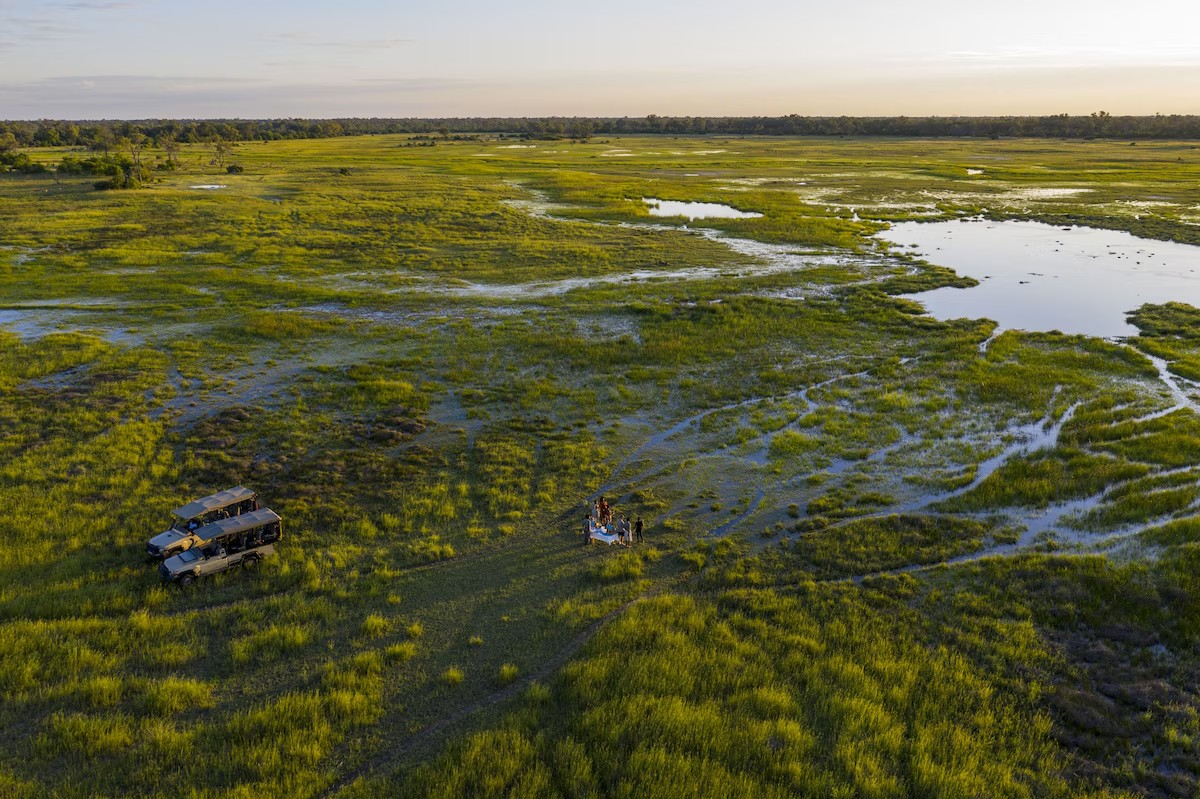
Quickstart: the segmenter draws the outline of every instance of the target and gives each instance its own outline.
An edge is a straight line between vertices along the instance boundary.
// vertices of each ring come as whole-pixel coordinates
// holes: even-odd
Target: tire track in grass
[[[544,680],[560,669],[597,635],[606,624],[639,602],[647,600],[665,591],[675,581],[671,581],[648,592],[641,594],[600,617],[579,633],[535,671],[494,692],[427,725],[393,747],[382,751],[363,765],[341,776],[321,796],[328,798],[335,796],[361,778],[368,778],[382,772],[393,772],[405,758],[423,744],[433,740],[450,728],[481,711],[509,700],[528,689],[536,682]]]
[[[497,554],[509,547],[517,540],[511,537],[502,537],[494,541],[483,544],[462,554],[398,569],[397,578],[409,576],[441,568],[447,568],[471,561],[490,554]],[[235,606],[283,597],[302,590],[301,586],[290,586],[271,593],[239,597],[218,603],[173,609],[153,614],[159,617],[172,617],[227,609]],[[544,525],[540,524],[536,527],[550,529],[569,522],[574,515],[574,509],[567,509]]]

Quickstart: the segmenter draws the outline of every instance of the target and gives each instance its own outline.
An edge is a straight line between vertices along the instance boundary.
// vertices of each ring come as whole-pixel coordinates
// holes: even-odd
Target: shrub
[[[465,672],[456,666],[450,666],[441,676],[442,681],[448,686],[456,686],[462,683],[465,678]]]

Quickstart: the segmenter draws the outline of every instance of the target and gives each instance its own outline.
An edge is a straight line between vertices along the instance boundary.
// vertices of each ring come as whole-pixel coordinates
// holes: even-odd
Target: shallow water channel
[[[762,217],[761,213],[740,210],[730,206],[718,203],[672,201],[653,198],[642,198],[643,202],[647,204],[650,216],[663,217],[685,217],[690,220],[716,218],[728,218],[733,219]]]
[[[886,240],[911,249],[929,261],[981,281],[979,286],[965,289],[943,288],[908,296],[924,304],[928,312],[939,319],[986,318],[997,321],[1001,330],[1057,331],[1109,338],[1136,335],[1136,329],[1126,321],[1126,314],[1146,303],[1181,302],[1200,306],[1200,247],[1138,238],[1128,233],[1080,227],[1062,228],[1035,222],[965,220],[935,223],[905,222],[879,235]]]

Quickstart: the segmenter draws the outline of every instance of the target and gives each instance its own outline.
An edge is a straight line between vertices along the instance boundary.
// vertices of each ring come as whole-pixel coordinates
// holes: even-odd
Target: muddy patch
[[[635,320],[631,318],[611,315],[585,315],[574,319],[575,323],[580,336],[594,340],[617,340],[626,338],[640,344],[642,341],[638,326]]]

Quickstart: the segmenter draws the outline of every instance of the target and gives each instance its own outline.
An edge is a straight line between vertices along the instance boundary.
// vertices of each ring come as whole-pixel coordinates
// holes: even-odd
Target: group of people
[[[614,523],[614,511],[603,496],[593,503],[584,519],[583,527],[584,545],[590,544],[594,539],[610,543],[619,543],[626,546],[643,542],[644,523],[640,516],[632,523],[623,514]]]

